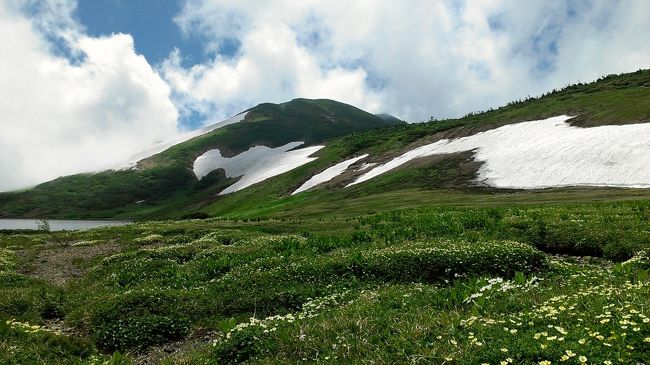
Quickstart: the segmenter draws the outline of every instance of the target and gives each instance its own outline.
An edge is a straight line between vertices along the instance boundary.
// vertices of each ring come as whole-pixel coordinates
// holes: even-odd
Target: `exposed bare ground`
[[[218,333],[212,330],[198,329],[187,337],[181,340],[172,342],[149,348],[146,352],[131,354],[134,359],[134,363],[140,365],[150,365],[159,364],[168,357],[180,354],[190,353],[192,350],[200,348],[207,345],[215,339],[218,338]],[[174,363],[184,363],[183,359],[175,358]]]
[[[63,286],[71,279],[81,276],[87,269],[84,264],[96,258],[112,255],[121,251],[121,246],[113,242],[107,242],[88,246],[82,246],[51,244],[27,250],[21,251],[18,254],[23,264],[20,271],[29,276],[47,281],[56,285]]]

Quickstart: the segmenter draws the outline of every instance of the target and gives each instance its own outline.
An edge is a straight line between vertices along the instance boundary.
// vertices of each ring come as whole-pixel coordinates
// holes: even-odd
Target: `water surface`
[[[56,220],[48,220],[51,231],[76,230],[85,230],[98,227],[115,226],[125,225],[131,223],[127,221],[114,221],[92,220]],[[38,229],[38,224],[41,220],[31,219],[0,219],[0,230],[34,230]]]

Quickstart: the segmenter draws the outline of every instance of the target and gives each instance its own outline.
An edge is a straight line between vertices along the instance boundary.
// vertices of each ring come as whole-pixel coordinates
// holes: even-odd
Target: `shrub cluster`
[[[180,305],[178,296],[157,291],[125,293],[98,305],[90,319],[90,324],[96,343],[101,347],[107,350],[135,348],[140,348],[163,343],[183,337],[189,330],[190,322]]]
[[[400,242],[439,237],[463,237],[470,240],[504,239],[533,244],[542,251],[555,254],[560,254],[603,257],[610,260],[623,261],[632,257],[637,251],[650,247],[650,236],[646,233],[649,228],[649,208],[642,203],[608,206],[593,205],[585,206],[569,206],[534,208],[440,208],[416,211],[408,210],[383,213],[358,219],[360,230],[369,232],[374,240],[380,240],[388,242]]]
[[[311,298],[327,294],[331,288],[367,283],[402,282],[440,282],[460,276],[482,275],[487,274],[512,275],[516,272],[532,272],[542,270],[546,267],[546,259],[543,253],[528,245],[510,241],[470,242],[449,240],[425,243],[396,245],[385,248],[369,249],[340,249],[330,254],[306,258],[263,258],[233,269],[216,282],[212,289],[219,293],[219,301],[222,314],[229,315],[243,312],[272,313],[282,310],[299,308],[301,304]]]

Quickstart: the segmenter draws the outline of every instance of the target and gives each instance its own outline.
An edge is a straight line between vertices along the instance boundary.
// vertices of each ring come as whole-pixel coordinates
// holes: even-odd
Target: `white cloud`
[[[298,44],[298,34],[287,23],[271,21],[255,25],[242,35],[241,42],[240,56],[234,59],[219,57],[206,64],[200,64],[185,70],[180,65],[180,53],[174,52],[161,68],[171,86],[178,92],[186,97],[181,105],[201,111],[219,119],[261,102],[283,102],[296,97],[317,98],[328,98],[345,101],[371,111],[379,111],[381,103],[377,94],[366,85],[367,74],[363,68],[345,68],[339,65],[325,69],[318,63],[319,59],[306,48]]]
[[[234,58],[215,57],[212,61],[185,69],[172,59],[162,70],[174,86],[184,91],[186,100],[219,110],[266,101],[282,101],[298,96],[335,98],[374,111],[383,110],[411,120],[424,120],[429,116],[448,117],[503,104],[513,99],[537,94],[578,81],[590,81],[604,74],[624,72],[650,67],[650,44],[646,38],[650,31],[650,3],[644,0],[567,2],[562,0],[543,1],[489,0],[467,1],[427,1],[357,0],[308,1],[269,0],[262,7],[256,1],[189,0],[175,21],[187,34],[198,33],[210,40],[210,49],[227,39],[238,39],[242,46]]]
[[[93,38],[84,35],[71,19],[69,12],[74,9],[73,2],[57,0],[41,4],[43,11],[32,18],[26,18],[18,10],[16,3],[0,3],[0,44],[3,56],[0,61],[0,191],[25,187],[64,175],[110,168],[123,161],[147,145],[176,134],[177,110],[170,100],[170,88],[152,68],[142,56],[135,54],[132,37],[123,33],[101,38]],[[73,64],[68,58],[56,55],[52,43],[45,40],[45,35],[58,37],[80,59]]]

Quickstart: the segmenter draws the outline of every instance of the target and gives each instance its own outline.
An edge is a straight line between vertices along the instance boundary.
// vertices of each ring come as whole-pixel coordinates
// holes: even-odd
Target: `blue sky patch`
[[[173,20],[182,8],[183,1],[169,0],[154,1],[144,0],[80,0],[77,7],[77,16],[90,36],[103,36],[118,33],[131,34],[134,39],[136,52],[145,56],[150,64],[159,64],[167,58],[174,48],[178,48],[183,56],[183,66],[187,67],[204,62],[211,58],[204,48],[205,40],[198,34],[184,35]],[[229,43],[219,52],[236,52],[237,46],[233,43]]]

